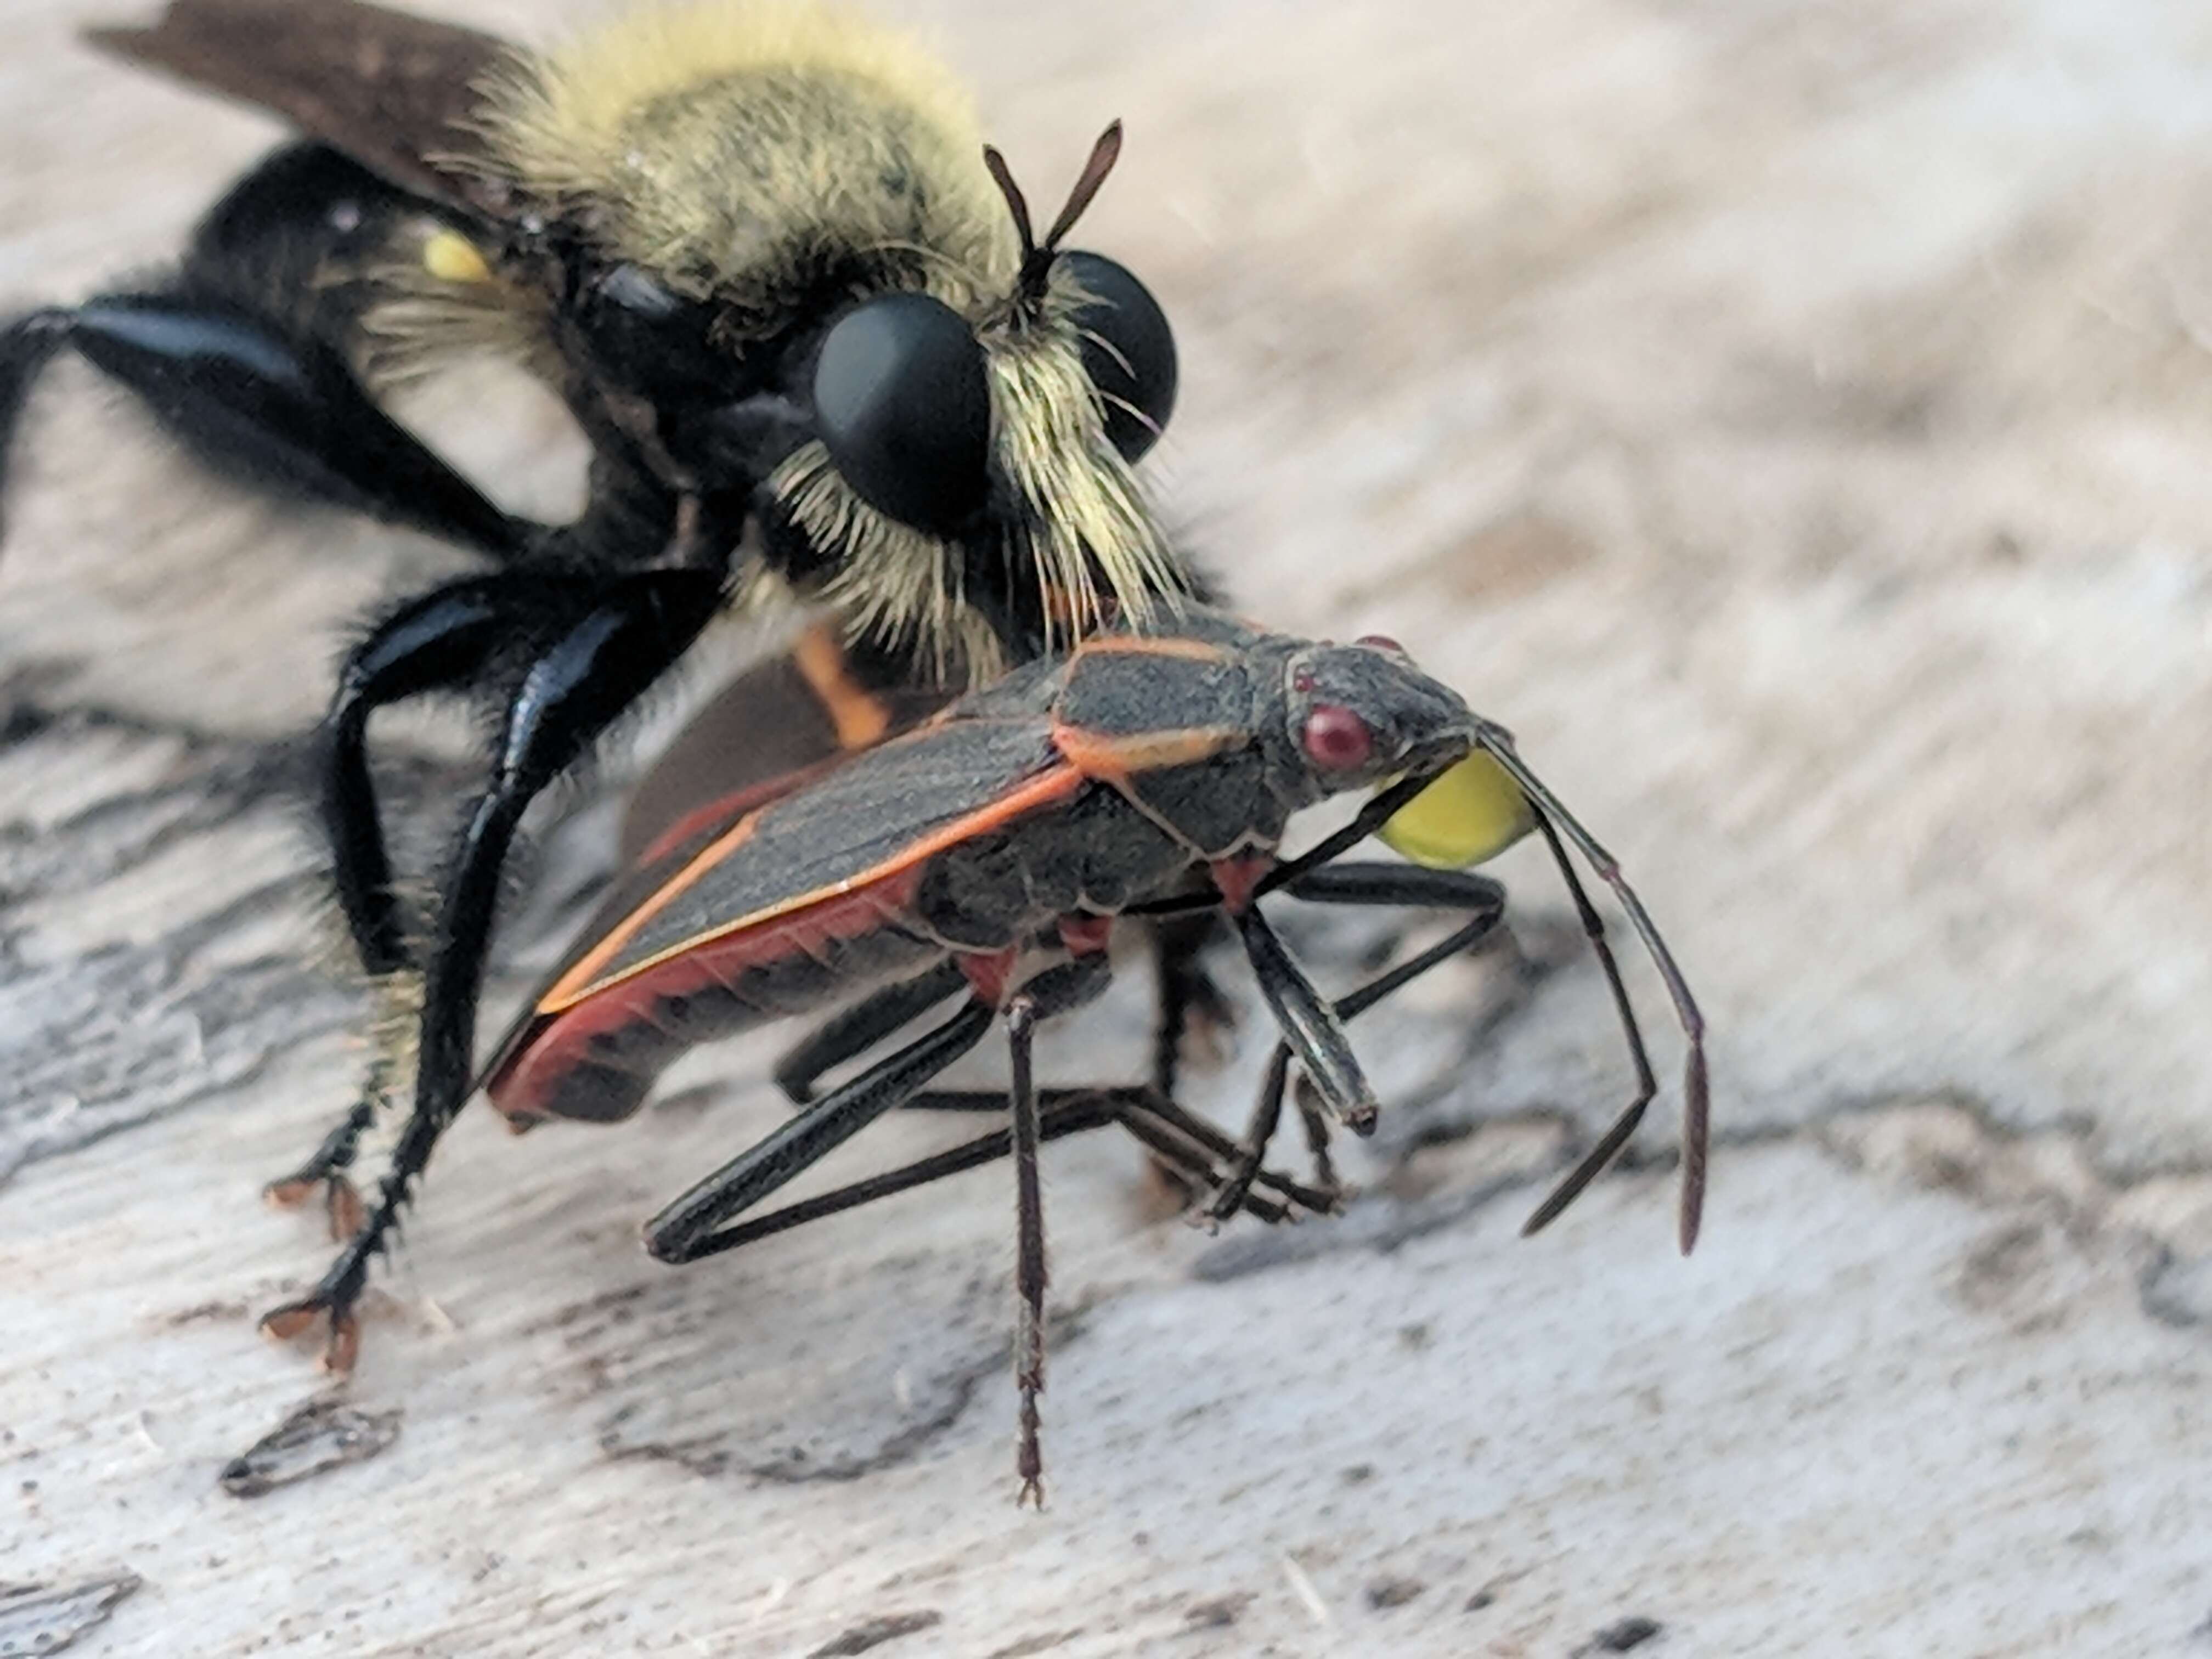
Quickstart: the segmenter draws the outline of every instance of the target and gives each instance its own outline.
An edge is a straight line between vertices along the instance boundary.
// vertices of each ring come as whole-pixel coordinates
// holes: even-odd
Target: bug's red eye
[[[1316,704],[1308,714],[1302,738],[1307,754],[1317,766],[1328,770],[1345,770],[1360,766],[1369,759],[1373,749],[1373,734],[1365,722],[1352,710],[1337,704]]]
[[[1378,634],[1360,636],[1356,641],[1359,645],[1404,653],[1404,648],[1397,640],[1389,636]]]

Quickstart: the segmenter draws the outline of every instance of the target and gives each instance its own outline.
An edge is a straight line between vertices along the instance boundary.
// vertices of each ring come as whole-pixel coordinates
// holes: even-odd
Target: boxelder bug
[[[1215,1213],[1328,1206],[1332,1198],[1261,1170],[1292,1055],[1334,1119],[1366,1133],[1378,1109],[1342,1022],[1486,933],[1503,913],[1504,890],[1478,874],[1413,866],[1334,862],[1447,771],[1485,756],[1516,785],[1566,878],[1610,981],[1637,1065],[1637,1097],[1531,1220],[1540,1226],[1587,1184],[1632,1133],[1656,1087],[1623,984],[1561,839],[1572,842],[1619,895],[1660,970],[1688,1036],[1680,1229],[1685,1249],[1695,1238],[1704,1183],[1706,1088],[1700,1019],[1684,981],[1618,867],[1521,763],[1507,735],[1384,641],[1313,644],[1193,609],[1170,632],[1096,636],[1063,658],[1020,668],[932,720],[763,805],[696,821],[623,880],[499,1047],[483,1082],[494,1105],[520,1124],[555,1116],[609,1122],[635,1113],[663,1067],[687,1047],[880,988],[835,1018],[779,1067],[779,1079],[805,1109],[678,1197],[647,1225],[647,1249],[669,1264],[696,1260],[1012,1151],[1017,1169],[1020,1491],[1039,1497],[1045,1267],[1036,1148],[1048,1136],[1120,1121],[1214,1194]],[[1283,1035],[1251,1136],[1241,1150],[1146,1087],[1037,1091],[1030,1066],[1035,1024],[1103,990],[1112,919],[1220,909],[1231,916]],[[1255,902],[1273,890],[1323,902],[1471,911],[1454,936],[1333,1006],[1319,995]],[[349,1364],[357,1340],[353,1309],[367,1273],[439,1135],[472,1090],[465,1054],[427,1052],[420,1097],[374,1212],[313,1293],[265,1316],[266,1328],[289,1336],[328,1316],[331,1363]],[[909,1103],[1007,1109],[1007,1129],[934,1159],[749,1220],[736,1219],[886,1111]],[[1002,1018],[1012,1057],[1010,1095],[926,1095],[927,1084]],[[1295,860],[1274,857],[1289,817],[1328,795],[1380,785],[1352,823]],[[957,996],[957,1012],[817,1099],[813,1081]]]

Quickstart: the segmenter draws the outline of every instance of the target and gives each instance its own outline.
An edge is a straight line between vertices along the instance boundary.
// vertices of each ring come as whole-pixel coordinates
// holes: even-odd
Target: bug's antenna
[[[1680,1249],[1687,1255],[1694,1246],[1701,1224],[1709,1145],[1709,1075],[1704,1046],[1705,1022],[1687,983],[1646,909],[1613,859],[1521,760],[1503,729],[1486,726],[1478,731],[1477,744],[1504,769],[1523,793],[1575,898],[1585,930],[1606,973],[1638,1071],[1638,1094],[1587,1155],[1564,1178],[1522,1228],[1525,1236],[1547,1224],[1602,1170],[1632,1134],[1656,1088],[1616,959],[1604,939],[1602,925],[1567,859],[1562,833],[1620,901],[1668,994],[1688,1044],[1685,1062],[1679,1232]]]
[[[1026,201],[1000,151],[987,143],[983,151],[984,163],[1007,204],[1020,238],[1023,258],[1018,289],[1024,301],[1033,302],[1042,293],[1046,274],[1060,242],[1085,211],[1119,159],[1122,143],[1122,126],[1118,118],[1099,136],[1065,204],[1042,243],[1036,241]]]

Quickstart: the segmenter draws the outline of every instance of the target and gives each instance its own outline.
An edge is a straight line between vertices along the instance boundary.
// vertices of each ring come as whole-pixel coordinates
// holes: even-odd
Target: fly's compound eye
[[[578,319],[595,357],[610,375],[627,388],[659,398],[680,398],[730,395],[735,374],[732,361],[716,350],[708,338],[714,316],[709,307],[678,295],[635,264],[616,264],[592,280],[582,298]]]
[[[1366,764],[1374,751],[1374,734],[1364,720],[1351,709],[1336,704],[1317,703],[1309,711],[1301,737],[1308,757],[1323,771],[1348,771]]]
[[[1358,636],[1355,642],[1359,645],[1405,655],[1404,647],[1396,639],[1378,633]]]
[[[1124,459],[1134,462],[1153,446],[1172,412],[1177,386],[1177,360],[1173,336],[1165,315],[1146,288],[1122,265],[1097,254],[1073,251],[1059,257],[1089,298],[1074,313],[1084,368],[1103,400],[1105,432]]]
[[[951,532],[981,506],[988,492],[991,408],[982,352],[969,325],[941,301],[920,294],[893,294],[869,301],[841,319],[825,336],[815,370],[814,397],[818,433],[840,474],[865,501],[890,517],[925,532]]]

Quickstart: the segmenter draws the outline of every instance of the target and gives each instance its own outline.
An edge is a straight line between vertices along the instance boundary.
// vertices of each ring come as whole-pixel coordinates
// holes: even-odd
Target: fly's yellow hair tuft
[[[905,255],[919,285],[955,304],[1006,286],[1020,256],[1005,208],[981,161],[981,132],[969,97],[945,65],[903,35],[832,8],[797,0],[665,0],[644,5],[535,58],[487,92],[483,131],[501,167],[525,193],[574,217],[617,257],[640,264],[679,290],[725,301],[741,331],[750,312],[768,325],[792,294],[854,256]]]
[[[1025,503],[1030,557],[1054,605],[1046,611],[1074,621],[1074,633],[1088,633],[1111,610],[1138,628],[1151,623],[1158,602],[1182,592],[1182,580],[1133,471],[1105,436],[1097,391],[1067,339],[1039,329],[1000,342],[985,357],[994,409],[994,441],[1000,468]]]

